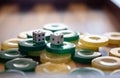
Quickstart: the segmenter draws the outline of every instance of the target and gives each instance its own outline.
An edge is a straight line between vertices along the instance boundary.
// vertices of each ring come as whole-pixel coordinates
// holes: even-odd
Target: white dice
[[[53,33],[55,34],[51,34],[50,37],[51,44],[58,45],[59,45],[63,44],[64,40],[63,34]]]
[[[33,40],[36,42],[44,42],[45,40],[45,32],[39,31],[34,31],[33,34]]]

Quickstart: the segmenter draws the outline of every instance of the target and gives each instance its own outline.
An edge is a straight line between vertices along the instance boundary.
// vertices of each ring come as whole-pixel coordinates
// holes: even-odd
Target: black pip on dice
[[[33,40],[36,42],[44,42],[45,40],[45,32],[39,31],[34,31],[33,34]]]
[[[60,34],[56,33],[53,33],[55,34],[51,34],[50,37],[51,44],[58,45],[59,45],[63,44],[64,40],[63,34],[58,33]]]

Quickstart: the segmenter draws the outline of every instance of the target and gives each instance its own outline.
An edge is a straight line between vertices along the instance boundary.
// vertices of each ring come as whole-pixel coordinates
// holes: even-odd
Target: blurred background
[[[71,30],[82,32],[87,32],[93,34],[100,34],[111,31],[120,31],[120,0],[0,0],[0,43],[5,40],[7,39],[16,37],[18,33],[34,29],[42,28],[43,26],[44,25],[50,23],[63,23],[69,26],[70,29],[71,27]]]

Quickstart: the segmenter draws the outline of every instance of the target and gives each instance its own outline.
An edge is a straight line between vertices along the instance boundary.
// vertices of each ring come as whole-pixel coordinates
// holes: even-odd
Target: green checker
[[[60,45],[54,45],[50,43],[47,44],[46,49],[47,51],[52,53],[59,54],[68,54],[74,52],[75,52],[75,45],[72,43],[67,42],[63,42],[63,44],[59,46]]]
[[[35,68],[37,64],[38,63],[32,60],[33,59],[23,58],[17,58],[12,60],[11,60],[5,63],[5,69],[7,70],[11,69],[18,70],[26,72],[34,72]]]
[[[18,43],[19,48],[19,52],[20,50],[21,54],[26,55],[28,53],[26,52],[31,52],[43,50],[45,48],[46,44],[46,42],[42,42],[38,43],[30,39],[31,40],[22,41]]]
[[[90,64],[91,62],[94,58],[102,56],[103,55],[99,52],[95,52],[91,50],[85,49],[80,49],[82,50],[77,50],[73,53],[72,54],[72,60],[74,60],[76,62],[83,63]]]
[[[67,30],[68,28],[69,27],[65,25],[60,23],[54,23],[50,24],[44,25],[43,29],[48,30],[53,32],[61,30]]]
[[[47,44],[46,49],[47,51],[52,53],[59,54],[68,54],[74,52],[75,52],[75,45],[72,43],[67,42],[63,42],[63,44],[59,46],[58,45],[54,45],[50,43]]]
[[[52,34],[52,32],[48,30],[38,29],[37,30],[33,30],[28,32],[27,34],[26,32],[27,38],[33,38],[32,34],[33,36],[32,32],[35,31],[40,31],[45,32],[46,41],[47,40],[51,39],[50,38],[50,34]]]
[[[57,31],[54,33],[59,33],[63,34],[64,38],[64,41],[68,41],[69,42],[74,41],[79,39],[79,33],[77,32],[72,31],[68,30],[60,30],[62,31]]]
[[[89,67],[85,67],[81,68],[77,68],[73,69],[70,73],[70,75],[72,75],[77,76],[74,78],[95,78],[99,76],[102,77],[100,76],[104,76],[104,72],[98,69]]]
[[[3,78],[27,78],[26,74],[24,72],[17,70],[7,70],[9,71],[5,71],[1,73],[0,72],[0,77]]]
[[[2,51],[0,54],[0,61],[5,62],[11,60],[15,58],[18,58],[23,57],[18,50],[19,49],[10,49],[8,50]]]

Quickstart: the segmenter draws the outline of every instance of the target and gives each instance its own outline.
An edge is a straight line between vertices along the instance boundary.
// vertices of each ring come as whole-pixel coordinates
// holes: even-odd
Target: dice
[[[63,34],[53,33],[55,34],[51,34],[50,37],[51,44],[58,45],[59,45],[63,44],[64,40]]]
[[[45,40],[45,32],[39,31],[34,31],[33,34],[33,40],[36,42],[44,42]]]

